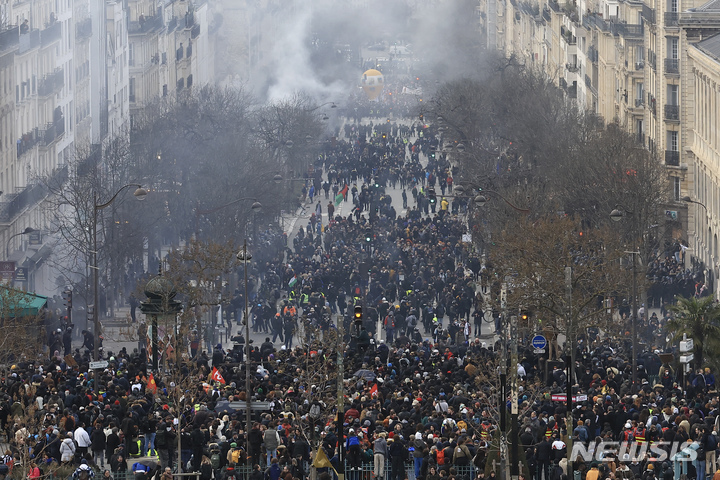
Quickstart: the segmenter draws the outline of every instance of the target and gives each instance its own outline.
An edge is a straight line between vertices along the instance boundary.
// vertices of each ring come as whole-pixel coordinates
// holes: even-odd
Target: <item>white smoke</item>
[[[314,8],[313,4],[309,3],[295,15],[289,16],[275,39],[275,44],[273,50],[273,62],[270,75],[270,85],[267,96],[270,102],[287,98],[300,91],[320,102],[329,101],[347,92],[349,86],[338,80],[328,84],[321,81],[318,73],[312,68],[309,47]]]

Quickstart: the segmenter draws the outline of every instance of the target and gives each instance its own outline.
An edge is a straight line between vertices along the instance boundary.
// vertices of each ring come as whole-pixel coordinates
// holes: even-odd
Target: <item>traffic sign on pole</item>
[[[545,337],[542,335],[535,335],[532,339],[532,346],[536,349],[541,350],[539,349],[544,349],[547,345],[547,341]]]

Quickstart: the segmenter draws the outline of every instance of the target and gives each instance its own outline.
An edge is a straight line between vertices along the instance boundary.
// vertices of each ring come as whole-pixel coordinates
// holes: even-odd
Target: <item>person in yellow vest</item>
[[[639,446],[641,446],[645,444],[646,440],[646,433],[647,433],[643,422],[640,422],[636,428],[635,429],[633,434],[635,439]]]
[[[441,208],[441,211],[447,211],[449,206],[449,203],[445,197],[443,197],[440,204]]]

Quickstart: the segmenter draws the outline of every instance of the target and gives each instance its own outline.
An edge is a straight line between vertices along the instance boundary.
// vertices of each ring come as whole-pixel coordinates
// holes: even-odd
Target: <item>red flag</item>
[[[375,384],[371,387],[370,392],[371,396],[373,397],[377,397],[378,395],[378,389],[377,384]]]
[[[224,384],[226,383],[224,379],[217,368],[215,367],[214,366],[211,375],[212,379],[221,383]]]
[[[156,394],[157,392],[157,385],[154,379],[154,377],[152,373],[151,373],[146,386],[146,390],[152,394]]]

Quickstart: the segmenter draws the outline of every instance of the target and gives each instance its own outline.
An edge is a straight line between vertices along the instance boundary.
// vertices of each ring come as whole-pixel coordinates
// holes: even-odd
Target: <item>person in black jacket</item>
[[[251,429],[248,435],[249,444],[250,450],[248,453],[251,459],[251,464],[259,464],[261,449],[263,438],[262,432],[260,430],[259,424],[256,423]]]
[[[111,433],[106,437],[105,458],[108,463],[111,457],[115,451],[115,450],[121,443],[118,433],[118,429],[111,423]]]
[[[91,446],[93,455],[93,459],[96,465],[100,467],[105,467],[105,459],[106,437],[101,423],[97,421],[90,437],[92,443]]]
[[[389,454],[391,462],[391,480],[404,480],[406,475],[405,468],[405,462],[408,456],[408,451],[403,441],[396,435],[389,444]]]
[[[545,436],[536,446],[537,474],[537,480],[549,480],[549,473],[552,453],[551,444]]]
[[[200,424],[195,424],[190,436],[192,451],[193,455],[192,460],[193,471],[200,471],[201,462],[203,454],[203,448],[206,444],[205,440],[205,436],[200,428]]]

